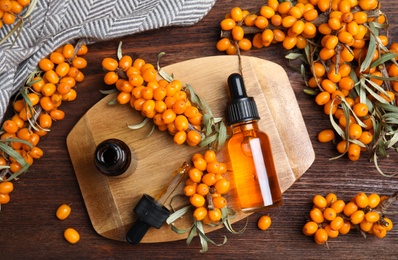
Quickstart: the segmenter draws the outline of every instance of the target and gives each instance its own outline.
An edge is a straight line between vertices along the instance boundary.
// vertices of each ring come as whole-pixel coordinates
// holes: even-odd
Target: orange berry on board
[[[190,202],[193,206],[197,207],[201,207],[204,206],[205,202],[205,198],[201,195],[197,194],[195,194],[190,197]]]
[[[215,208],[219,208],[219,209],[223,208],[227,206],[227,199],[221,196],[219,197],[217,197],[213,198],[213,204]]]
[[[228,192],[230,188],[230,183],[227,179],[223,178],[223,179],[217,181],[214,186],[216,188],[216,192],[220,194],[224,194],[228,193]]]
[[[227,19],[223,19],[220,23],[220,26],[222,30],[226,30],[227,31],[232,30],[236,25],[236,21],[234,19],[230,18],[225,18]]]
[[[80,235],[75,229],[71,228],[67,228],[64,232],[64,237],[68,242],[72,244],[76,244],[80,239]]]
[[[258,228],[261,230],[266,230],[271,226],[272,222],[271,218],[269,217],[271,216],[265,215],[260,217],[257,223]]]
[[[193,215],[193,217],[196,219],[194,220],[200,221],[204,219],[207,215],[208,211],[205,207],[201,206],[203,207],[198,207],[194,210]]]

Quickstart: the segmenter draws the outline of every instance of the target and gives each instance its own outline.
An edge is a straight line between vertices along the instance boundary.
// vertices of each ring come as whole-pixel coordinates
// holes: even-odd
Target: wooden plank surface
[[[151,128],[151,123],[139,130],[130,130],[126,124],[137,124],[143,120],[142,116],[127,105],[111,105],[107,104],[115,98],[115,93],[104,98],[89,110],[71,131],[67,138],[68,149],[89,215],[94,228],[100,235],[112,239],[124,241],[126,233],[136,218],[132,211],[144,192],[155,197],[168,181],[172,172],[180,166],[183,161],[188,161],[192,154],[205,150],[184,145],[180,146],[174,144],[171,135],[156,130],[150,137],[146,137]],[[311,143],[286,73],[278,64],[252,57],[243,57],[242,61],[243,73],[248,95],[255,98],[261,119],[258,126],[270,136],[279,180],[282,191],[287,190],[310,166],[315,158]],[[224,117],[228,97],[226,79],[231,73],[238,72],[239,64],[237,57],[231,56],[220,57],[215,56],[185,61],[165,67],[164,70],[183,82],[193,86],[198,95],[204,98],[211,108],[215,117]],[[93,164],[95,146],[108,138],[117,138],[127,143],[137,160],[137,166],[131,169],[132,175],[126,178],[112,178],[100,174]],[[166,223],[160,230],[150,229],[142,242],[163,242],[183,239],[187,236],[174,233]],[[232,194],[228,196],[229,206],[238,213],[232,220],[232,224],[248,216],[241,212],[232,187]],[[304,131],[299,132],[292,138],[286,138],[289,126],[297,126]],[[218,159],[227,163],[227,149],[222,149],[218,154]],[[275,120],[296,110],[295,115],[276,124]],[[184,218],[181,224],[188,227],[191,223],[192,218]],[[206,232],[222,228],[221,224],[216,227],[206,227]],[[268,105],[268,100],[278,105],[271,110]],[[278,89],[282,89],[279,95],[268,95]],[[174,195],[182,194],[182,184]],[[231,66],[225,67],[226,62]],[[167,156],[168,160],[161,160]],[[283,100],[288,99],[288,104]],[[232,178],[231,172],[228,177]]]
[[[235,6],[256,11],[267,2],[263,0],[237,1],[217,1],[206,17],[194,26],[163,28],[90,45],[86,58],[89,66],[84,70],[85,80],[78,87],[77,101],[61,105],[66,114],[64,121],[54,122],[51,132],[40,140],[40,146],[44,151],[44,156],[39,160],[15,183],[10,203],[2,205],[0,215],[0,240],[2,244],[0,258],[9,259],[200,259],[375,259],[398,259],[398,229],[396,224],[383,240],[369,235],[365,240],[357,230],[330,240],[328,246],[315,244],[313,238],[304,236],[301,230],[312,206],[311,201],[313,195],[333,192],[347,202],[360,190],[369,193],[392,194],[398,188],[398,177],[388,178],[382,177],[369,160],[369,154],[364,152],[359,161],[352,162],[345,158],[329,160],[338,155],[334,143],[319,143],[316,138],[318,132],[330,126],[329,119],[315,103],[313,97],[303,93],[305,85],[300,74],[289,67],[288,61],[284,58],[287,53],[279,43],[260,49],[253,49],[241,54],[271,61],[284,67],[295,95],[316,156],[314,163],[283,195],[284,203],[282,207],[254,213],[247,218],[247,227],[243,234],[233,235],[222,229],[210,233],[209,237],[219,244],[226,234],[228,241],[224,246],[209,246],[209,251],[205,254],[199,252],[201,246],[199,240],[195,238],[188,247],[184,240],[164,243],[142,243],[133,247],[127,243],[104,238],[93,228],[66,145],[66,137],[82,116],[104,97],[98,90],[106,88],[103,79],[104,73],[101,67],[101,60],[106,57],[115,57],[118,44],[123,40],[123,53],[138,57],[154,64],[159,52],[167,52],[162,59],[163,66],[198,58],[225,54],[217,51],[214,46],[219,38],[221,18]],[[388,16],[390,24],[389,34],[390,44],[398,41],[398,6],[395,0],[381,0],[382,9]],[[397,172],[397,154],[390,151],[390,158],[380,158],[380,166],[388,173]],[[82,237],[78,244],[70,245],[63,239],[63,231],[70,226],[77,229]],[[72,204],[72,213],[66,221],[58,221],[55,216],[55,209],[62,203]],[[266,213],[273,219],[270,229],[264,232],[257,228],[257,219]],[[299,126],[292,126],[283,138],[294,138],[296,131],[302,131]],[[285,111],[277,120],[283,122],[285,116],[293,116],[296,111]],[[234,223],[234,228],[238,230],[246,224],[245,220]],[[391,214],[391,220],[398,224],[398,215]],[[394,202],[391,211],[397,211],[398,202]],[[267,100],[270,109],[276,105]],[[279,95],[278,91],[266,95]],[[24,26],[30,26],[28,20]]]

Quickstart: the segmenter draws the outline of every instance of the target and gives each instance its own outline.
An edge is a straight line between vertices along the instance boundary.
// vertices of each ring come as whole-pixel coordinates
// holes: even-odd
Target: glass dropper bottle
[[[228,81],[229,90],[231,99],[227,107],[227,115],[229,123],[232,129],[232,136],[228,142],[228,151],[230,158],[240,206],[243,212],[250,212],[273,206],[278,206],[282,204],[282,196],[274,163],[273,155],[270,140],[267,134],[259,130],[258,124],[259,116],[256,104],[253,98],[247,96],[242,75],[235,73],[229,76]]]

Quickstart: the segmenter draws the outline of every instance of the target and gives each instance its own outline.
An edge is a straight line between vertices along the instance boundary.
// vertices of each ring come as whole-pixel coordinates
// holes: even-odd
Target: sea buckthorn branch
[[[17,31],[18,31],[17,36],[14,40],[15,41],[23,27],[25,19],[29,18],[35,7],[38,1],[39,0],[0,0],[0,12],[2,13],[2,17],[0,19],[0,30],[3,26],[3,23],[9,25],[15,24],[15,19],[18,18],[18,21],[4,38],[0,40],[0,45],[3,43]],[[18,15],[22,13],[24,15]],[[23,13],[21,12],[26,11]]]
[[[327,244],[330,239],[338,237],[340,235],[345,235],[352,230],[357,229],[365,239],[368,234],[373,235],[379,238],[384,238],[393,227],[393,223],[390,218],[386,217],[389,208],[398,198],[398,192],[393,193],[391,196],[381,196],[377,193],[367,194],[363,192],[359,192],[347,203],[340,199],[333,193],[328,193],[325,197],[318,194],[313,197],[313,208],[310,210],[309,217],[302,229],[303,234],[307,236],[314,236],[314,241],[318,244]]]
[[[63,102],[72,101],[76,99],[77,93],[75,89],[76,83],[84,80],[84,75],[81,70],[87,66],[87,62],[83,57],[88,51],[87,45],[77,44],[78,48],[70,44],[67,44],[54,51],[47,57],[41,59],[36,70],[31,72],[15,97],[12,103],[14,114],[10,119],[4,121],[0,130],[0,182],[11,181],[17,179],[21,174],[26,173],[35,160],[41,158],[44,153],[42,149],[38,147],[40,139],[49,132],[53,122],[64,119],[65,113],[60,107]]]
[[[216,43],[216,48],[229,54],[235,54],[255,48],[261,48],[280,43],[289,52],[285,57],[292,68],[301,74],[307,87],[304,92],[314,96],[316,102],[330,118],[332,129],[325,129],[318,134],[318,140],[322,142],[335,141],[337,150],[340,155],[330,159],[336,159],[346,155],[354,162],[360,158],[362,151],[368,151],[370,160],[374,162],[377,170],[384,176],[394,176],[395,174],[385,174],[378,165],[378,158],[388,156],[387,149],[396,150],[397,136],[396,115],[398,84],[398,43],[393,43],[388,47],[388,31],[390,27],[387,16],[382,12],[380,3],[376,0],[309,0],[287,1],[268,0],[267,4],[261,6],[257,12],[252,12],[235,7],[228,13],[220,23],[221,31],[221,39]]]
[[[203,98],[199,97],[195,92],[192,86],[188,84],[183,84],[179,79],[174,79],[174,75],[170,75],[163,71],[160,65],[160,58],[166,53],[162,52],[158,54],[157,69],[153,65],[140,58],[134,59],[128,55],[123,55],[121,47],[123,43],[119,43],[117,53],[117,60],[113,58],[103,58],[102,65],[105,71],[104,82],[108,85],[114,85],[118,94],[115,100],[110,101],[109,104],[128,104],[146,118],[151,120],[143,120],[140,124],[127,126],[131,129],[139,129],[147,123],[152,121],[153,125],[151,132],[156,128],[162,131],[168,131],[173,137],[174,142],[179,145],[186,143],[191,146],[197,146],[201,147],[208,146],[218,150],[224,145],[226,138],[226,128],[222,118],[214,118],[210,108]],[[115,90],[108,90],[101,93],[110,93]]]
[[[218,246],[224,245],[227,241],[226,235],[222,243],[217,244],[206,235],[203,225],[215,226],[224,225],[229,232],[233,234],[240,234],[244,232],[247,224],[239,231],[235,231],[232,226],[230,219],[236,215],[236,212],[227,206],[227,195],[230,189],[230,183],[226,176],[227,170],[225,163],[219,162],[216,157],[215,150],[208,150],[203,154],[197,153],[192,156],[192,166],[188,172],[188,177],[185,182],[184,192],[184,196],[189,199],[189,205],[186,205],[173,212],[165,222],[171,226],[172,231],[178,234],[183,234],[188,232],[187,245],[189,245],[195,236],[198,235],[202,246],[200,252],[205,253],[208,249],[208,243]],[[177,227],[175,222],[188,213],[193,218],[192,223],[188,228],[182,229]]]

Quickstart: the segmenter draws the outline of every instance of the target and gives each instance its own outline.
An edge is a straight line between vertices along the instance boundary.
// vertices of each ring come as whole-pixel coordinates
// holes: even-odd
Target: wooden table
[[[123,48],[132,54],[154,63],[159,52],[163,51],[168,54],[161,59],[165,65],[205,56],[224,55],[215,49],[215,44],[219,36],[219,21],[235,5],[245,8],[257,10],[265,1],[218,1],[206,17],[192,27],[164,28],[91,45],[87,57],[89,65],[85,72],[86,77],[83,84],[78,87],[78,101],[64,105],[66,119],[53,125],[51,133],[40,141],[40,146],[45,152],[45,156],[34,164],[26,175],[22,176],[15,184],[10,203],[2,206],[0,217],[0,237],[1,247],[0,254],[2,259],[73,258],[104,258],[109,259],[132,258],[195,258],[208,257],[212,258],[245,259],[265,258],[274,259],[294,259],[303,258],[308,259],[355,258],[398,259],[398,232],[396,227],[383,239],[378,239],[372,236],[365,239],[356,231],[352,231],[347,235],[330,240],[329,247],[315,244],[312,237],[307,237],[302,234],[301,229],[311,208],[312,195],[333,192],[346,201],[360,191],[371,193],[392,194],[398,188],[398,177],[388,178],[382,177],[364,154],[358,162],[349,161],[346,157],[332,161],[328,159],[337,155],[335,147],[332,143],[322,144],[316,140],[317,132],[329,126],[329,120],[315,104],[313,98],[303,93],[304,85],[300,75],[289,68],[285,56],[286,52],[279,44],[266,49],[252,50],[243,54],[266,59],[277,63],[285,67],[300,106],[316,155],[315,161],[308,171],[289,189],[283,194],[284,206],[266,211],[272,217],[273,223],[270,229],[264,232],[256,228],[257,219],[265,212],[254,213],[249,217],[246,231],[240,235],[231,235],[224,228],[208,235],[217,242],[221,242],[225,234],[229,241],[222,247],[211,246],[208,253],[204,255],[199,252],[201,243],[196,238],[188,247],[184,240],[167,243],[131,245],[121,242],[106,239],[97,234],[91,225],[67,149],[65,139],[72,128],[88,109],[104,97],[98,90],[104,87],[101,60],[105,57],[114,56],[119,41],[123,41]],[[398,41],[398,20],[397,15],[398,9],[395,0],[382,0],[382,8],[389,16],[391,27],[390,41]],[[72,203],[73,214],[65,221],[60,221],[55,218],[55,211],[60,203]],[[74,245],[68,244],[63,238],[63,230],[68,227],[73,227],[80,231],[81,241]],[[396,172],[396,155],[380,160],[384,170],[389,173]],[[391,217],[394,223],[398,223],[398,215]],[[236,223],[236,228],[242,227],[245,221]],[[398,207],[396,202],[394,208]]]

